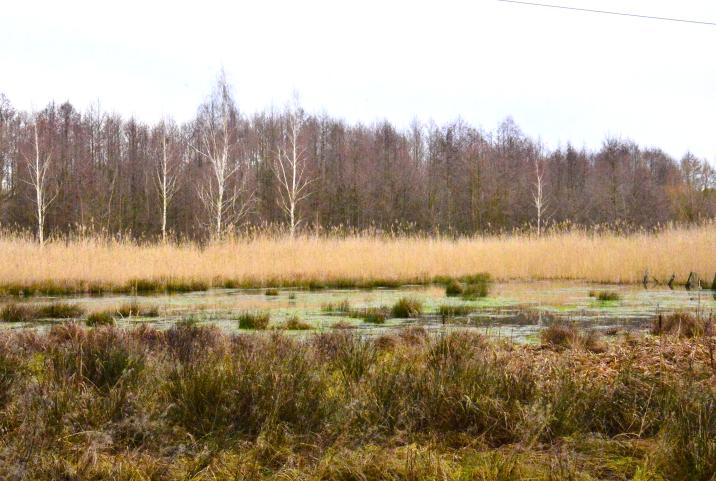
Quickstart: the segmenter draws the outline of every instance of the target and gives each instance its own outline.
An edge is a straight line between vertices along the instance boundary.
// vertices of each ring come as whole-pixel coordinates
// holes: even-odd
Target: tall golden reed
[[[539,238],[528,235],[511,235],[452,239],[436,237],[387,237],[360,235],[345,238],[309,236],[292,239],[268,235],[251,238],[238,238],[201,247],[191,243],[171,244],[139,244],[128,241],[114,241],[95,238],[50,241],[43,249],[26,237],[5,235],[0,238],[0,284],[50,281],[124,283],[134,279],[177,278],[213,283],[218,278],[257,282],[274,281],[315,280],[325,282],[347,279],[366,281],[378,279],[402,282],[439,276],[457,276],[479,272],[488,272],[498,279],[577,279],[599,282],[632,283],[640,281],[646,268],[656,278],[665,280],[674,272],[682,281],[690,271],[696,271],[710,280],[716,271],[716,225],[690,228],[670,228],[657,233],[622,234],[576,231],[549,234]]]

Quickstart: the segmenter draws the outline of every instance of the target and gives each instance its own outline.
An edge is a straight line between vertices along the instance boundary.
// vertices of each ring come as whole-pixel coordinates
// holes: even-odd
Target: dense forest
[[[49,105],[39,112],[17,111],[5,96],[0,96],[0,224],[6,228],[28,231],[40,237],[77,232],[119,233],[141,238],[175,237],[201,239],[267,225],[296,229],[370,228],[466,234],[540,228],[555,224],[618,225],[647,228],[670,222],[691,223],[713,218],[716,213],[716,174],[708,161],[688,154],[678,161],[656,148],[643,148],[628,140],[608,138],[597,152],[567,146],[551,151],[524,134],[510,118],[490,133],[458,119],[445,125],[414,123],[404,131],[385,121],[352,125],[327,115],[305,115],[296,99],[285,108],[252,114],[241,113],[223,76],[192,121],[179,125],[169,118],[151,125],[92,108],[81,113],[69,103]]]

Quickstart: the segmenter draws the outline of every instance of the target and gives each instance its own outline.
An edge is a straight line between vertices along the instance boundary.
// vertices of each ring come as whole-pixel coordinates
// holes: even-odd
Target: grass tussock
[[[421,328],[406,329],[373,339],[340,330],[299,337],[275,333],[230,335],[210,326],[182,322],[163,332],[145,325],[127,330],[108,326],[86,329],[72,322],[57,325],[42,333],[14,330],[0,331],[0,420],[3,430],[0,478],[12,479],[20,472],[26,479],[156,479],[160,480],[205,479],[364,481],[566,480],[712,479],[716,468],[716,388],[708,349],[699,339],[646,337],[630,342],[615,340],[606,354],[588,354],[576,349],[554,349],[493,343],[473,331],[461,330],[432,335]]]
[[[599,333],[593,330],[583,331],[577,328],[575,324],[569,323],[556,322],[545,328],[540,331],[540,339],[543,345],[555,348],[584,349],[591,352],[600,353],[605,351],[606,347]]]
[[[599,301],[603,302],[612,301],[616,301],[621,300],[621,296],[617,292],[611,291],[589,291],[589,297],[595,298]]]
[[[85,320],[85,324],[89,327],[108,326],[115,324],[115,318],[110,311],[101,311],[89,314]]]
[[[391,309],[385,306],[380,306],[376,307],[368,307],[351,309],[346,313],[349,317],[361,319],[364,322],[374,324],[383,324],[391,315]]]
[[[345,314],[351,312],[351,308],[350,304],[348,300],[343,300],[339,302],[331,302],[325,303],[321,305],[321,311],[327,313],[338,313]]]
[[[239,237],[201,246],[188,243],[156,245],[96,238],[62,239],[50,241],[42,248],[27,237],[6,235],[0,239],[0,292],[14,295],[124,292],[129,293],[180,292],[218,287],[299,287],[303,288],[342,287],[390,287],[410,283],[427,283],[452,278],[470,284],[468,277],[477,272],[487,272],[495,279],[573,279],[609,283],[641,283],[645,267],[656,278],[664,282],[675,272],[680,280],[685,278],[684,266],[699,265],[704,275],[716,273],[716,260],[709,246],[716,235],[716,225],[691,228],[668,228],[656,233],[589,232],[577,230],[534,237],[529,235],[506,235],[465,238],[358,235],[339,238],[308,236],[291,239],[279,236]]]
[[[5,305],[0,311],[0,319],[3,322],[28,322],[45,319],[70,319],[82,317],[84,311],[81,307],[73,304],[62,302],[54,302],[49,304],[40,305],[12,303]]]
[[[287,319],[284,323],[278,326],[279,329],[288,330],[292,330],[296,331],[301,330],[310,330],[314,328],[310,323],[303,321],[298,315],[293,315]]]
[[[265,290],[264,294],[269,297],[275,297],[279,295],[279,290],[275,288],[269,288]]]
[[[133,317],[159,317],[159,308],[154,305],[146,305],[135,302],[123,304],[117,307],[113,312],[114,315],[122,318]]]
[[[443,321],[453,318],[458,317],[465,317],[472,313],[476,311],[476,309],[474,306],[466,305],[455,305],[443,304],[438,307],[437,313],[441,317]]]
[[[269,312],[251,312],[247,311],[239,314],[237,318],[240,330],[241,329],[266,330],[270,321],[270,316]]]
[[[392,318],[412,318],[417,317],[422,314],[423,308],[422,301],[416,298],[410,297],[402,297],[391,307],[390,314]]]
[[[652,334],[659,335],[669,334],[684,337],[693,337],[710,336],[714,335],[713,325],[710,320],[705,319],[692,313],[684,311],[679,311],[666,315],[659,314],[652,323]]]

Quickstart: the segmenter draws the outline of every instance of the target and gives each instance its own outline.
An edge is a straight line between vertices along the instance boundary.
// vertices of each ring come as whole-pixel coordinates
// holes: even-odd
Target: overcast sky
[[[554,148],[569,141],[578,146],[598,147],[607,135],[627,137],[645,146],[658,146],[677,158],[688,150],[713,162],[716,157],[716,27],[618,17],[516,5],[489,0],[457,1],[211,1],[20,1],[5,2],[0,13],[0,88],[18,108],[40,108],[51,100],[69,100],[82,110],[99,100],[102,108],[151,122],[168,113],[180,121],[189,119],[210,90],[222,64],[244,113],[284,104],[295,88],[308,111],[329,113],[352,122],[387,119],[403,127],[414,118],[443,122],[459,117],[491,131],[506,116],[512,116],[525,132]],[[709,0],[543,0],[555,4],[716,22],[716,2]]]

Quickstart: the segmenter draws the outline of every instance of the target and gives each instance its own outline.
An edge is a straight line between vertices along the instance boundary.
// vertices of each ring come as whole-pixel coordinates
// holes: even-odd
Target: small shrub
[[[267,328],[270,321],[270,314],[267,312],[243,312],[238,316],[239,328],[242,329],[250,329],[263,330]]]
[[[291,300],[295,300],[296,298],[297,297],[295,292],[290,292],[288,295],[288,299]]]
[[[29,322],[36,319],[36,311],[29,306],[25,305],[12,303],[4,306],[0,312],[0,319],[4,322]]]
[[[657,335],[670,334],[689,338],[713,334],[712,326],[699,317],[689,312],[679,311],[666,316],[660,315],[653,321],[652,330],[652,334]]]
[[[102,311],[89,314],[85,320],[85,324],[89,327],[94,327],[110,325],[114,325],[115,321],[113,315],[108,311]]]
[[[395,318],[410,318],[419,316],[422,312],[423,306],[421,301],[415,298],[405,297],[398,300],[391,309],[391,316]]]
[[[446,296],[451,297],[460,296],[463,292],[463,288],[461,284],[457,281],[453,279],[450,279],[445,286]]]
[[[278,289],[274,288],[269,288],[265,290],[265,295],[267,296],[274,297],[279,295],[279,293]]]

